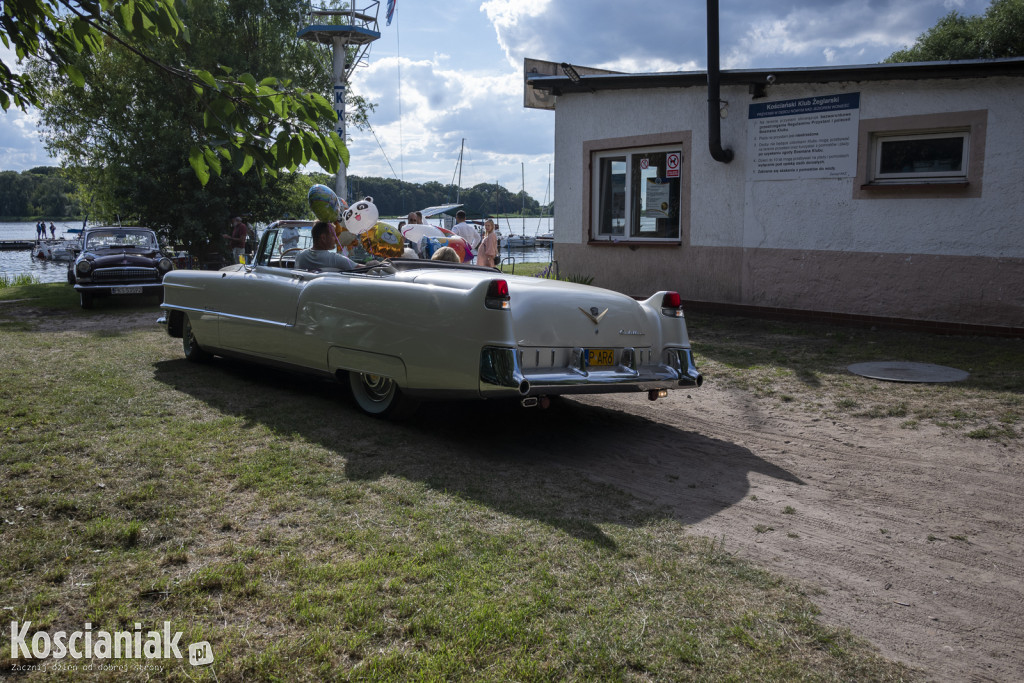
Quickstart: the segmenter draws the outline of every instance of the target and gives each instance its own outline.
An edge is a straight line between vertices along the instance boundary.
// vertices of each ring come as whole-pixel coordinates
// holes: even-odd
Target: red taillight
[[[493,280],[489,283],[486,295],[485,304],[486,308],[501,310],[509,308],[510,295],[507,281],[503,280]]]
[[[661,307],[664,315],[675,317],[682,317],[683,315],[681,298],[678,292],[666,292],[663,296]]]
[[[489,284],[487,296],[497,298],[509,298],[509,291],[507,281],[503,280],[492,280]]]

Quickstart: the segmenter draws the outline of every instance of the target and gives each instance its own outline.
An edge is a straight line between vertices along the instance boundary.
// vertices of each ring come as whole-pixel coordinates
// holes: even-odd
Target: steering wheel
[[[299,247],[293,247],[288,249],[281,252],[281,256],[282,258],[287,254],[294,251],[303,251],[303,249]]]

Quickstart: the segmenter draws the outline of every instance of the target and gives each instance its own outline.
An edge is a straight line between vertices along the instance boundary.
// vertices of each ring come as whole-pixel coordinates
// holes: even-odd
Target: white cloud
[[[32,109],[25,113],[15,109],[11,109],[0,117],[0,166],[0,170],[8,170],[23,171],[37,166],[52,165],[56,163],[43,148],[38,131],[39,111]]]

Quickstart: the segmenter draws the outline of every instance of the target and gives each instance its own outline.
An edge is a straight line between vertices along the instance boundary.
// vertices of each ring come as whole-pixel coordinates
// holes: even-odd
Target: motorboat
[[[32,250],[32,256],[42,259],[60,261],[74,261],[78,254],[82,248],[79,240],[44,240],[37,243]]]
[[[531,248],[536,246],[536,238],[532,236],[522,235],[515,235],[513,234],[504,240],[504,245],[510,248]]]

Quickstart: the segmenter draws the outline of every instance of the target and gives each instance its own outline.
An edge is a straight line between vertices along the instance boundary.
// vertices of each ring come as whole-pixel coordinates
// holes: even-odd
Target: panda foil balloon
[[[354,201],[350,207],[343,211],[343,221],[346,228],[354,234],[359,235],[371,229],[377,224],[379,216],[379,212],[373,201],[372,197],[367,196],[360,200]]]

